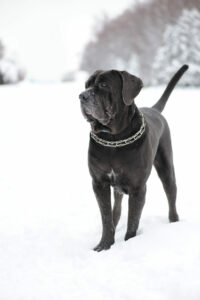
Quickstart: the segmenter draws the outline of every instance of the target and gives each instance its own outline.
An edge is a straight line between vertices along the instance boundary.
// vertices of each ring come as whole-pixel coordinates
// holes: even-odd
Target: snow
[[[148,182],[147,198],[137,237],[124,242],[127,219],[127,197],[124,198],[122,216],[116,232],[116,241],[110,250],[97,253],[91,250],[99,241],[101,234],[101,221],[98,207],[91,188],[91,181],[87,167],[87,151],[89,136],[89,126],[80,113],[78,94],[85,88],[82,80],[74,83],[49,85],[22,83],[17,85],[0,87],[0,271],[0,300],[40,300],[90,299],[105,300],[109,299],[160,300],[200,300],[200,247],[199,186],[200,146],[198,142],[199,114],[199,89],[176,89],[168,101],[164,114],[169,122],[171,130],[178,189],[178,210],[181,221],[169,225],[167,217],[167,201],[160,182],[154,170]],[[138,106],[151,106],[161,95],[163,88],[149,88],[143,90],[137,100]]]

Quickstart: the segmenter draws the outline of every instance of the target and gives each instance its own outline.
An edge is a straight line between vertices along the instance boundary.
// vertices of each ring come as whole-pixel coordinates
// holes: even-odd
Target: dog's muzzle
[[[79,100],[80,99],[82,104],[87,104],[87,103],[92,95],[93,98],[95,94],[94,93],[94,92],[86,90],[87,91],[82,92],[79,96]]]
[[[94,90],[93,92],[92,88],[81,93],[79,96],[82,112],[85,117],[90,116],[89,120],[90,119],[91,121],[91,117],[96,120],[98,120],[101,124],[105,126],[109,123],[111,119],[111,115],[108,114],[103,107],[101,103],[97,101],[96,102]]]

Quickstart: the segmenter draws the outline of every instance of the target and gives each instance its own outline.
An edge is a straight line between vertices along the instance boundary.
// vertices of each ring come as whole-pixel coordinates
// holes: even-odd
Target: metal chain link
[[[141,137],[145,131],[145,122],[143,114],[139,110],[140,115],[142,119],[142,123],[140,128],[138,132],[137,132],[132,136],[126,139],[121,140],[117,141],[108,141],[100,138],[95,134],[93,132],[89,133],[91,134],[91,138],[97,142],[98,143],[104,146],[109,147],[122,147],[130,144],[133,143]]]

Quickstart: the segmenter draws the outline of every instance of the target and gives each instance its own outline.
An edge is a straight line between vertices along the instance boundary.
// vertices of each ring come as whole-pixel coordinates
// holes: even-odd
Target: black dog
[[[160,113],[164,108],[168,98],[179,79],[188,68],[185,64],[174,76],[171,80],[159,101],[151,108],[142,108],[139,110],[134,103],[134,99],[139,93],[143,85],[140,79],[124,71],[120,72],[115,70],[105,71],[96,71],[89,79],[86,83],[86,91],[80,94],[81,106],[83,114],[91,124],[92,129],[90,137],[89,152],[89,168],[93,181],[93,187],[99,206],[101,214],[103,227],[102,237],[99,243],[93,250],[100,251],[104,249],[109,249],[114,242],[115,229],[120,218],[122,197],[124,193],[129,195],[129,202],[128,223],[125,241],[135,236],[138,228],[140,218],[145,201],[146,183],[151,171],[153,165],[154,165],[161,180],[168,199],[169,207],[169,218],[170,222],[177,222],[179,219],[176,209],[176,183],[173,162],[173,158],[169,128],[165,119]],[[113,211],[111,205],[111,186],[114,186],[114,195],[115,201]]]

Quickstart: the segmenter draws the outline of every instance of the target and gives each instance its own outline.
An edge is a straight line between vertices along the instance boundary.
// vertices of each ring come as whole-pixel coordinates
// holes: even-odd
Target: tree
[[[0,41],[0,84],[5,84],[16,83],[24,79],[25,77],[25,71],[23,68],[19,67],[15,60],[14,60],[6,55],[6,51],[4,45],[2,41]]]
[[[0,59],[2,59],[4,55],[5,48],[3,43],[0,39]]]
[[[158,51],[153,66],[153,74],[152,78],[154,78],[153,84],[166,84],[168,81],[180,66],[186,63],[190,66],[189,70],[183,77],[180,82],[181,86],[186,86],[190,85],[195,86],[200,86],[200,41],[199,37],[200,27],[200,12],[196,9],[184,9],[176,24],[167,26],[167,28],[164,34],[163,45]]]

